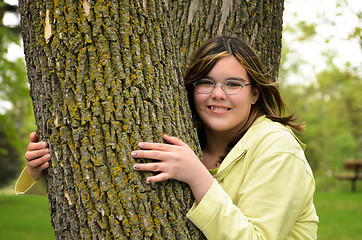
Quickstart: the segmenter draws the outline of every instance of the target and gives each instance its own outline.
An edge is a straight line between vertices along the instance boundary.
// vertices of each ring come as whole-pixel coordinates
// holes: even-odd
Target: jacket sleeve
[[[259,234],[253,229],[253,225],[237,206],[233,204],[229,196],[219,184],[216,180],[215,180],[212,186],[199,204],[194,203],[194,204],[186,216],[203,232],[207,239],[211,240],[216,239],[263,239],[258,237]]]
[[[312,201],[314,190],[314,180],[304,162],[292,153],[274,151],[261,154],[257,154],[251,164],[249,165],[242,184],[240,187],[237,202],[233,202],[231,198],[216,180],[207,193],[199,204],[192,207],[187,216],[205,235],[209,240],[218,239],[286,239],[297,220],[303,212]],[[304,236],[314,235],[316,231],[316,222],[319,220],[315,218],[311,225],[311,229],[307,229],[308,233]],[[311,204],[309,211],[314,211],[314,206]],[[317,236],[313,236],[305,239],[313,239]],[[260,148],[258,152],[264,152]]]
[[[43,177],[37,181],[34,181],[28,173],[27,169],[25,168],[24,168],[19,177],[15,186],[15,193],[18,195],[45,195],[47,194],[46,185],[46,181],[44,177]]]

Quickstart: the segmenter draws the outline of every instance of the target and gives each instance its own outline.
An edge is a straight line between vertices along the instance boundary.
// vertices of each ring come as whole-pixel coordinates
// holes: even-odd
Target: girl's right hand
[[[39,180],[42,176],[43,174],[43,170],[49,167],[49,162],[51,158],[49,149],[47,148],[47,144],[44,142],[38,142],[38,138],[36,133],[34,132],[30,134],[30,142],[28,146],[28,149],[25,155],[26,161],[27,170],[29,174],[35,181]]]

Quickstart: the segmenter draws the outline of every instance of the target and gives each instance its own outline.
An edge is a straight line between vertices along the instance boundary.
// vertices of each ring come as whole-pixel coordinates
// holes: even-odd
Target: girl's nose
[[[222,84],[218,83],[220,84],[215,84],[215,87],[212,93],[211,92],[212,96],[211,97],[215,99],[216,98],[224,99],[226,98],[226,94],[222,88]]]

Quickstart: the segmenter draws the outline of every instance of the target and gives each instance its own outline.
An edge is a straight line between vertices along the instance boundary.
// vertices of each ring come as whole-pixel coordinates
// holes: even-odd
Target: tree
[[[207,39],[218,34],[228,34],[239,35],[256,47],[270,71],[271,78],[276,78],[279,63],[283,1],[199,1],[82,1],[29,1],[21,0],[19,4],[22,19],[21,23],[30,89],[38,131],[41,138],[48,142],[52,153],[52,161],[47,178],[51,217],[56,237],[64,239],[92,238],[145,239],[199,239],[199,233],[185,216],[193,200],[189,188],[184,184],[173,180],[155,184],[145,184],[145,176],[151,173],[135,173],[132,168],[134,161],[129,154],[140,141],[162,141],[163,133],[177,136],[187,143],[201,156],[196,134],[193,126],[182,81],[182,70],[194,49]]]

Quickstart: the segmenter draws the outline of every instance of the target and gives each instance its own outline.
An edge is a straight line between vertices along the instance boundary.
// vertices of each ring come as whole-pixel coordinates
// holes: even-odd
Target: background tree
[[[13,26],[7,26],[3,24],[3,20],[5,13],[18,13],[18,6],[16,5],[12,5],[5,2],[3,1],[5,0],[0,0],[0,27],[2,31],[1,32],[9,31],[17,35],[21,34],[20,33],[20,27],[17,23]],[[1,41],[0,44],[1,46]]]
[[[340,172],[344,160],[361,158],[361,150],[357,147],[362,145],[361,139],[362,133],[360,129],[362,122],[360,121],[362,110],[360,104],[361,98],[358,92],[362,91],[361,79],[356,72],[352,72],[338,68],[331,63],[329,68],[324,70],[317,74],[317,81],[311,85],[284,85],[282,89],[285,96],[288,101],[307,124],[306,131],[301,137],[304,142],[308,143],[307,157],[315,171],[318,177],[317,179],[324,191],[328,191],[335,183],[333,177]]]
[[[168,181],[152,185],[145,184],[145,176],[151,173],[135,173],[132,168],[134,161],[129,154],[140,141],[162,141],[162,133],[178,136],[200,154],[196,134],[193,127],[182,82],[182,68],[187,64],[186,59],[193,53],[194,49],[207,39],[218,34],[233,34],[245,38],[258,50],[273,79],[277,76],[279,62],[282,21],[283,1],[194,1],[33,1],[19,0],[22,29],[30,89],[38,131],[41,138],[49,143],[52,159],[47,178],[51,217],[57,238],[71,239],[86,238],[151,239],[190,239],[199,238],[199,233],[184,217],[192,202],[192,196],[186,185],[176,181]]]

